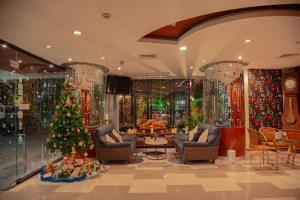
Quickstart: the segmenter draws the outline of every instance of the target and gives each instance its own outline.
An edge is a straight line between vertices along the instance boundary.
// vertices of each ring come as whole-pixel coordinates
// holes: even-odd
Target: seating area
[[[168,0],[160,1],[122,0],[72,1],[31,1],[2,0],[0,6],[0,200],[40,199],[45,200],[57,199],[146,200],[150,199],[161,200],[201,199],[218,200],[300,200],[300,2],[296,0],[248,1],[241,0],[231,1]]]

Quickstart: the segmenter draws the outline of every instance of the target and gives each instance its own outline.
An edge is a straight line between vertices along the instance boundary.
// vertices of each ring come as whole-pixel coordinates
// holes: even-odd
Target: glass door
[[[0,150],[1,148],[0,155],[1,160],[0,165],[0,189],[3,190],[7,188],[15,183],[17,177],[16,170],[16,165],[17,137],[16,139],[17,131],[17,108],[15,107],[16,91],[16,75],[8,71],[0,70]]]

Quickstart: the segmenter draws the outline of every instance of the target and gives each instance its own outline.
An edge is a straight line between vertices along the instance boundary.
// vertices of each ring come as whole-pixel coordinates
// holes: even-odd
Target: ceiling
[[[4,40],[59,65],[68,62],[67,58],[71,57],[75,62],[86,62],[104,65],[113,73],[135,77],[167,75],[178,77],[198,76],[200,73],[199,68],[208,63],[226,60],[237,60],[237,56],[243,56],[242,60],[249,63],[248,68],[286,68],[300,65],[300,23],[300,11],[282,10],[268,10],[238,13],[215,18],[196,25],[192,27],[174,41],[148,40],[143,39],[144,36],[163,27],[188,19],[224,11],[259,6],[287,4],[299,4],[300,0],[254,0],[250,1],[240,0],[233,1],[223,0],[204,1],[194,0],[171,0],[157,1],[135,0],[126,1],[110,0],[92,0],[88,1],[80,0],[55,0],[49,1],[29,0],[25,1],[17,0],[0,0],[0,39]],[[105,12],[111,13],[111,19],[104,19],[101,14]],[[71,33],[75,30],[80,30],[83,34],[77,37]],[[155,58],[140,58],[141,54],[157,56]],[[187,47],[186,52],[178,49],[183,45]],[[244,43],[244,39],[252,39],[251,43]],[[52,49],[46,49],[44,45],[51,45]],[[287,54],[296,54],[291,57]],[[105,56],[105,60],[100,59]]]

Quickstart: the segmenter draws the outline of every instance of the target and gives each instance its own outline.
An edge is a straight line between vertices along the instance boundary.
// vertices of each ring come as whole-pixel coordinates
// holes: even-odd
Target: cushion
[[[214,143],[215,140],[217,136],[216,134],[209,134],[207,140],[208,143],[210,144]]]
[[[200,136],[198,140],[199,143],[205,143],[207,140],[209,131],[208,133],[208,129],[205,129],[201,135]]]
[[[197,132],[198,130],[198,126],[197,126],[189,132],[189,141],[192,141],[193,140],[194,136]]]
[[[197,131],[194,135],[193,139],[192,140],[192,141],[197,142],[198,141],[200,136],[202,133],[201,131]]]
[[[106,144],[107,143],[106,136],[101,134],[101,133],[97,132],[96,134],[99,142],[100,141],[102,144]]]
[[[123,141],[123,139],[119,132],[117,132],[114,128],[112,131],[112,135],[113,134],[116,139],[117,137],[118,142],[122,143]]]
[[[115,136],[111,131],[108,135],[117,143],[120,143],[117,137],[115,137]]]
[[[117,142],[108,134],[105,135],[107,142],[108,143],[112,143],[112,144]]]

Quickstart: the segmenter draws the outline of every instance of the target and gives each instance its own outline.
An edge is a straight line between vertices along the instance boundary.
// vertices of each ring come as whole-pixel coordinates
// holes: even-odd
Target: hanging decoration
[[[210,63],[206,65],[201,69],[205,74],[204,86],[203,95],[203,103],[204,121],[207,123],[221,126],[230,127],[244,127],[244,121],[243,78],[243,67],[247,65],[248,63],[240,61],[236,61],[222,61],[218,62]]]

